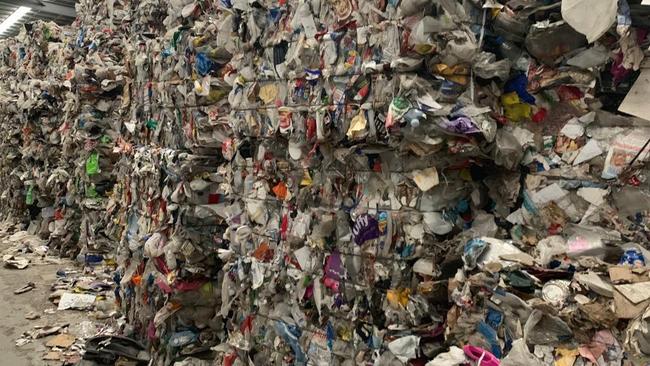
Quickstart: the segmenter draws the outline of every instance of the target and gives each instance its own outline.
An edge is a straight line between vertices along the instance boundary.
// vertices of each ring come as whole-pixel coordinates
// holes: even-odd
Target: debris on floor
[[[37,339],[60,333],[63,330],[68,327],[69,324],[59,324],[57,325],[52,325],[34,326],[35,330],[27,334],[33,339]]]
[[[60,334],[49,340],[46,344],[47,347],[54,347],[67,349],[68,348],[73,344],[75,343],[76,337],[72,335],[68,334]]]
[[[49,284],[44,282],[42,287],[33,280],[28,280],[24,286],[13,290],[15,295],[26,296],[38,288],[53,294],[60,291],[54,298],[58,304],[53,309],[46,293],[42,298],[40,306],[44,308],[44,312],[30,311],[23,315],[25,319],[34,322],[25,326],[23,334],[15,340],[16,346],[23,350],[28,343],[40,343],[49,350],[38,357],[44,361],[56,361],[63,365],[72,365],[80,362],[85,349],[85,341],[100,334],[112,334],[117,332],[115,320],[118,313],[115,302],[113,274],[115,267],[110,264],[98,264],[87,266],[81,264],[76,267],[62,267],[38,278],[50,278],[54,281]],[[43,266],[55,266],[61,261],[47,254],[27,249],[31,246],[25,243],[37,243],[37,238],[30,234],[21,234],[19,241],[12,240],[10,235],[0,234],[0,242],[5,254],[19,251],[33,265],[21,272],[25,279],[36,278],[26,272],[41,272],[37,269]],[[71,322],[56,321],[67,317],[57,315],[59,307],[64,312],[79,310],[84,313],[80,318],[86,320]]]
[[[40,318],[41,316],[41,315],[33,311],[26,314],[25,313],[25,318],[29,320],[35,320]]]
[[[4,263],[5,267],[22,270],[23,269],[27,268],[29,264],[29,260],[25,258],[21,257],[17,257],[12,255],[4,255],[2,259]]]
[[[15,290],[14,289],[14,294],[16,294],[16,295],[28,292],[34,289],[36,286],[33,282],[29,282],[24,286]]]
[[[65,292],[61,297],[58,302],[58,306],[57,310],[65,310],[70,309],[83,310],[90,309],[93,305],[96,299],[96,295],[84,294],[80,294]]]
[[[62,356],[61,352],[57,352],[59,351],[55,352],[49,352],[44,355],[42,359],[45,360],[57,360],[55,361],[61,360]]]
[[[100,336],[92,338],[87,341],[85,351],[83,358],[86,360],[93,360],[105,364],[115,364],[120,359],[133,361],[137,364],[147,363],[150,359],[148,353],[144,350],[145,346],[129,338],[117,336]]]

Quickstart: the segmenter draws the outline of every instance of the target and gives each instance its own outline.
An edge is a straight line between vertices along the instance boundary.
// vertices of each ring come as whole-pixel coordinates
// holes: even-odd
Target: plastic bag
[[[86,175],[91,176],[99,173],[99,154],[98,152],[94,152],[92,153],[91,153],[86,162]]]

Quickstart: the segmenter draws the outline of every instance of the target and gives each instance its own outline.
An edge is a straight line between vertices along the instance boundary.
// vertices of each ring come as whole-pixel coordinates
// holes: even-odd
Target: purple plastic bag
[[[379,230],[378,221],[373,217],[367,214],[365,214],[358,217],[356,221],[352,230],[354,240],[357,245],[362,245],[365,241],[378,238],[381,234]]]
[[[439,120],[438,125],[442,128],[452,133],[463,134],[469,134],[482,132],[478,128],[470,118],[465,116],[460,116],[450,120],[446,119]]]

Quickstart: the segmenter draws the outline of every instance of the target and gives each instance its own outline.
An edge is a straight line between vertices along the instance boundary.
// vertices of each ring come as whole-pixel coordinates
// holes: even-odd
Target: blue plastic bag
[[[526,103],[531,104],[535,104],[535,97],[527,92],[527,88],[528,80],[526,74],[521,73],[516,76],[507,82],[504,87],[504,94],[514,92],[516,92],[519,98]]]
[[[204,76],[208,74],[214,66],[214,64],[212,60],[204,53],[199,53],[196,55],[195,66],[195,67],[198,73],[202,76]]]
[[[289,344],[293,351],[295,356],[295,366],[305,366],[307,361],[306,356],[301,347],[299,343],[299,339],[301,332],[299,328],[278,320],[279,321],[275,321],[274,326],[276,333],[281,336],[284,341]]]

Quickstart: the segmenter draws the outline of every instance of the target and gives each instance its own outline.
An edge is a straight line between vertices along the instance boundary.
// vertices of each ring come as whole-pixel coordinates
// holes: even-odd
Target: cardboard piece
[[[47,347],[51,347],[66,348],[70,347],[76,341],[76,337],[70,334],[60,334],[49,340],[46,344]]]
[[[637,304],[650,300],[650,282],[643,282],[639,283],[627,284],[619,285],[615,286],[616,291],[622,294],[625,298],[631,302],[636,305]]]
[[[613,266],[608,269],[609,275],[611,281],[616,284],[621,283],[634,283],[650,281],[650,278],[647,273],[641,273],[641,274],[633,272],[632,267],[622,266]]]
[[[61,352],[48,352],[41,358],[44,360],[49,360],[56,361],[61,360]]]
[[[614,302],[615,312],[616,316],[620,319],[631,319],[635,318],[643,312],[650,304],[650,299],[635,305],[619,292],[614,290]]]

